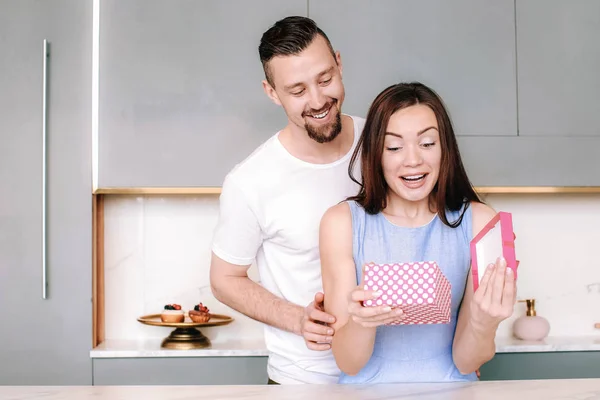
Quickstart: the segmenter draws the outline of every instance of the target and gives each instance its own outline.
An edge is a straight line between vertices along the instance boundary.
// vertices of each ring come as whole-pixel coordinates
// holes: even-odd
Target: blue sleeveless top
[[[383,263],[426,261],[436,261],[440,269],[448,279],[451,285],[451,305],[450,324],[378,326],[376,335],[372,357],[357,375],[352,376],[342,373],[338,383],[358,384],[369,383],[473,381],[478,379],[475,373],[464,375],[460,373],[453,362],[452,347],[459,308],[463,297],[471,261],[469,246],[472,235],[472,220],[471,207],[454,212],[447,211],[447,218],[452,223],[464,212],[462,223],[456,228],[447,227],[437,215],[426,225],[414,228],[401,227],[393,224],[381,213],[374,215],[367,214],[363,208],[354,201],[348,201],[352,215],[353,243],[353,257],[356,265],[357,285],[360,281],[363,264],[368,262]]]

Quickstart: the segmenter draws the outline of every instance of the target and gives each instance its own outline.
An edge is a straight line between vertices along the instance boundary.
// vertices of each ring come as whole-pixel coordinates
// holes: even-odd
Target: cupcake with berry
[[[161,321],[167,323],[179,323],[184,322],[185,316],[183,311],[180,305],[176,304],[166,304],[161,314]]]
[[[211,317],[209,313],[209,309],[201,303],[195,305],[193,310],[189,310],[189,316],[193,322],[198,323],[202,323],[207,322],[209,321]]]

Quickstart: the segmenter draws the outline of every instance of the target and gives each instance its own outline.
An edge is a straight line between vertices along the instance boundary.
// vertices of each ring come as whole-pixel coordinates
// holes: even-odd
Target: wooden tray
[[[194,322],[190,319],[188,315],[186,314],[184,322],[176,323],[162,322],[160,316],[162,314],[150,314],[148,315],[142,316],[137,319],[140,322],[148,325],[157,326],[180,328],[184,328],[207,327],[225,325],[231,323],[234,319],[228,316],[219,314],[210,314],[211,317],[209,321],[205,322]]]
[[[162,348],[178,350],[189,350],[206,348],[211,346],[211,341],[196,328],[201,327],[207,327],[225,325],[231,323],[234,319],[226,315],[216,314],[211,314],[210,320],[206,322],[193,322],[186,314],[184,322],[178,323],[174,323],[162,322],[160,318],[160,314],[152,314],[143,316],[136,319],[143,324],[154,326],[171,327],[176,328],[161,343]]]

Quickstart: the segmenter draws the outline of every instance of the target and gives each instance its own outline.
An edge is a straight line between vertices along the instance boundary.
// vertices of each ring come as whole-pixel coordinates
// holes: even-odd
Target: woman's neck
[[[386,218],[395,224],[408,227],[416,227],[424,225],[430,222],[436,212],[435,208],[429,198],[417,201],[412,201],[406,200],[392,194],[387,197],[387,206],[382,211]]]

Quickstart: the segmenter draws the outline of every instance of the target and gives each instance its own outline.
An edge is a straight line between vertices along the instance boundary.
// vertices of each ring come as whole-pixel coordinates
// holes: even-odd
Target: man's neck
[[[359,134],[354,131],[354,125],[351,117],[342,114],[342,129],[339,135],[333,141],[326,143],[319,143],[308,136],[307,132],[298,128],[290,123],[279,133],[279,140],[285,149],[293,156],[305,162],[316,164],[326,164],[334,162],[346,155],[351,148],[354,141],[354,135]]]

